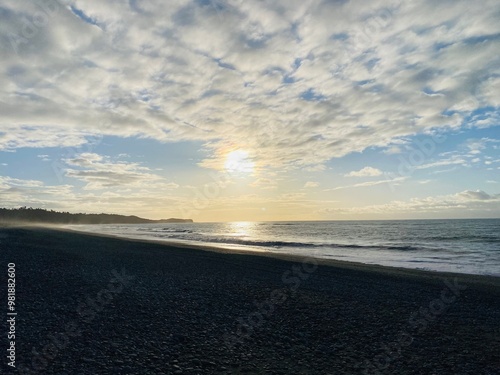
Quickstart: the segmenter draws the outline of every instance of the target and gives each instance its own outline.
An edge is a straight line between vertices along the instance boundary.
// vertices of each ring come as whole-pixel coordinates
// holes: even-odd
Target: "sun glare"
[[[254,168],[254,163],[249,156],[249,152],[242,150],[236,150],[228,153],[224,166],[227,171],[231,173],[252,173]]]

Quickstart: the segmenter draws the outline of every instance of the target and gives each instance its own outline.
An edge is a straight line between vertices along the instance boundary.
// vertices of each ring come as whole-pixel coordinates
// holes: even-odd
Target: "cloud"
[[[26,180],[8,177],[6,176],[0,176],[0,186],[4,187],[15,187],[26,188],[39,187],[44,185],[41,181],[33,180]]]
[[[323,190],[326,191],[333,191],[352,188],[365,187],[375,186],[380,185],[387,184],[388,187],[393,188],[393,187],[402,184],[400,183],[404,181],[408,178],[406,177],[393,177],[395,178],[390,178],[382,180],[364,182],[351,185],[335,187],[335,188]]]
[[[45,202],[51,202],[46,207],[60,207],[61,202],[64,202],[64,197],[71,193],[72,186],[68,185],[61,185],[55,186],[45,185],[42,181],[34,180],[27,180],[8,177],[4,176],[0,176],[0,194],[2,197],[2,206],[9,208],[23,206],[31,204],[40,207],[45,207]]]
[[[399,154],[403,152],[402,148],[399,146],[390,146],[383,151],[383,152],[388,155],[390,155]]]
[[[19,179],[0,175],[0,193],[3,207],[11,207],[28,206],[63,210],[73,212],[104,212],[130,214],[140,214],[150,217],[180,216],[182,206],[190,203],[189,199],[184,196],[183,191],[178,184],[153,173],[148,168],[136,163],[117,162],[106,156],[93,153],[82,153],[64,160],[64,168],[62,172],[66,177],[68,183],[57,185],[50,185],[42,181],[31,179]],[[70,184],[75,178],[79,183]],[[173,195],[174,190],[178,193]]]
[[[480,139],[469,139],[463,144],[459,145],[458,150],[451,151],[439,154],[442,158],[439,160],[421,164],[413,166],[416,169],[428,169],[446,166],[456,166],[454,168],[445,170],[444,172],[457,169],[456,167],[469,167],[475,163],[478,163],[482,161],[486,164],[491,164],[490,160],[492,157],[485,155],[487,149],[491,144],[493,147],[500,141],[489,138],[484,138]],[[441,173],[442,171],[437,171],[436,173]]]
[[[65,170],[65,175],[70,178],[74,178],[79,180],[85,182],[84,190],[96,190],[119,187],[135,188],[156,186],[165,189],[170,189],[180,187],[176,183],[166,183],[163,178],[155,174],[151,173],[150,169],[142,166],[137,163],[117,162],[112,162],[103,156],[93,153],[83,153],[72,159],[66,159],[65,163],[70,167]]]
[[[305,183],[304,187],[307,188],[315,188],[320,186],[321,185],[317,182],[313,182],[309,181]]]
[[[481,155],[486,148],[487,148],[489,144],[495,144],[500,143],[500,140],[493,139],[489,138],[483,138],[481,139],[468,139],[465,144],[465,145],[468,150],[468,155],[470,156],[474,156]]]
[[[457,197],[461,198],[468,201],[474,201],[493,200],[499,197],[496,197],[492,196],[480,190],[474,191],[467,190],[458,194]]]
[[[415,166],[416,169],[427,169],[445,166],[452,165],[457,165],[466,166],[468,163],[466,159],[463,156],[459,155],[452,155],[454,156],[437,161]]]
[[[143,215],[143,216],[160,218],[164,217],[177,216],[183,212],[182,207],[189,204],[190,200],[181,196],[173,196],[169,193],[180,186],[176,184],[165,182],[150,184],[146,183],[139,187],[137,185],[133,188],[127,185],[116,186],[106,188],[104,183],[97,189],[89,189],[82,192],[77,187],[68,184],[60,185],[48,185],[41,181],[35,180],[26,180],[0,176],[0,193],[3,207],[11,208],[23,206],[61,210],[72,212],[79,212],[98,213],[102,212]]]
[[[374,177],[382,175],[382,171],[376,168],[370,167],[365,167],[358,171],[353,171],[345,175],[347,177]]]
[[[254,181],[254,182],[250,184],[250,186],[259,188],[264,189],[276,189],[277,187],[277,183],[276,179],[264,178],[259,178]]]
[[[380,217],[380,215],[388,215],[392,217],[399,215],[403,217],[417,217],[420,215],[427,215],[434,218],[440,215],[444,217],[449,217],[454,214],[468,215],[472,217],[485,215],[490,216],[497,217],[500,212],[500,194],[494,195],[490,195],[482,191],[471,191],[467,190],[462,192],[454,194],[421,198],[414,198],[407,201],[393,201],[386,204],[373,205],[360,207],[342,208],[325,208],[320,211],[324,214],[351,215],[374,215]]]
[[[431,128],[461,128],[475,109],[498,106],[498,29],[500,4],[493,0],[473,3],[461,0],[439,5],[427,0],[404,2],[393,0],[368,2],[360,9],[356,2],[279,0],[254,3],[233,0],[212,2],[194,1],[103,2],[65,1],[63,5],[54,0],[43,3],[4,2],[0,14],[0,55],[2,62],[0,105],[0,149],[13,150],[23,147],[79,147],[87,143],[91,134],[150,138],[164,143],[191,140],[205,143],[210,153],[204,166],[220,165],[209,160],[223,157],[221,150],[229,146],[247,149],[261,167],[314,168],[333,158],[372,147],[388,148],[388,152],[398,152],[393,144],[403,137],[421,133]],[[480,127],[493,126],[494,109],[486,118],[473,118],[471,124]]]
[[[37,157],[41,159],[43,161],[49,161],[51,160],[49,156],[50,155],[40,154],[42,155],[37,155]]]
[[[23,125],[15,126],[11,124],[1,123],[0,119],[0,150],[9,151],[21,148],[35,148],[58,147],[78,147],[87,143],[86,133],[77,130],[67,129],[63,127],[51,126],[29,126]],[[3,103],[0,102],[0,109]]]

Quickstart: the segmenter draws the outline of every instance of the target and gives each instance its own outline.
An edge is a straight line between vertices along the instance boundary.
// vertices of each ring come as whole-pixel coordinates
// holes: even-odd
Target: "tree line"
[[[151,220],[134,216],[128,216],[102,213],[96,214],[60,212],[52,210],[28,207],[24,206],[19,208],[0,208],[0,222],[19,222],[40,223],[63,224],[142,224],[144,223],[193,222],[189,219],[177,219],[173,218],[169,219]]]

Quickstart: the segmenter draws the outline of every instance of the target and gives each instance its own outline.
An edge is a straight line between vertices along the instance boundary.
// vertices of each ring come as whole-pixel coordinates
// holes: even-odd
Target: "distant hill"
[[[136,216],[128,216],[112,214],[90,214],[80,213],[74,214],[67,212],[60,212],[28,207],[23,207],[16,209],[0,208],[0,223],[5,222],[18,222],[39,223],[62,224],[132,224],[155,223],[193,223],[192,219],[179,219],[175,218],[156,220],[147,219]]]

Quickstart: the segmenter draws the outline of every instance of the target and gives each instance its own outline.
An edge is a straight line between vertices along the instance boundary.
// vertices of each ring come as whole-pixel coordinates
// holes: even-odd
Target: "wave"
[[[271,248],[321,248],[326,249],[330,248],[343,249],[367,249],[378,250],[401,251],[412,251],[423,250],[422,248],[406,245],[399,246],[385,245],[364,245],[354,244],[326,243],[318,244],[301,242],[281,241],[268,241],[250,240],[234,238],[206,237],[204,236],[177,236],[174,232],[170,232],[164,235],[158,234],[155,236],[160,237],[174,239],[187,240],[199,242],[224,244],[231,245],[238,245],[258,247]],[[178,231],[179,235],[182,231]]]
[[[219,241],[222,242],[233,242],[239,244],[253,246],[266,247],[283,248],[281,247],[290,248],[322,248],[367,249],[382,250],[405,251],[412,251],[421,250],[423,249],[408,245],[402,246],[378,245],[369,245],[347,244],[331,243],[319,244],[315,244],[299,242],[275,241],[254,241],[242,240],[240,241],[236,240],[234,241]]]
[[[425,238],[426,240],[445,241],[480,241],[489,242],[493,243],[500,242],[500,237],[496,236],[488,235],[458,235],[454,236],[432,236]]]
[[[164,232],[175,233],[193,233],[193,231],[192,230],[184,229],[168,228],[164,228],[160,231]]]
[[[384,250],[390,250],[407,251],[411,251],[424,250],[423,248],[419,248],[414,246],[407,245],[401,246],[379,245],[354,245],[356,244],[348,245],[341,245],[335,244],[335,247],[352,248],[368,248]],[[325,245],[328,246],[330,245]]]
[[[172,233],[193,233],[193,231],[188,229],[170,228],[139,228],[138,227],[137,232],[157,233],[165,233],[163,232]]]

